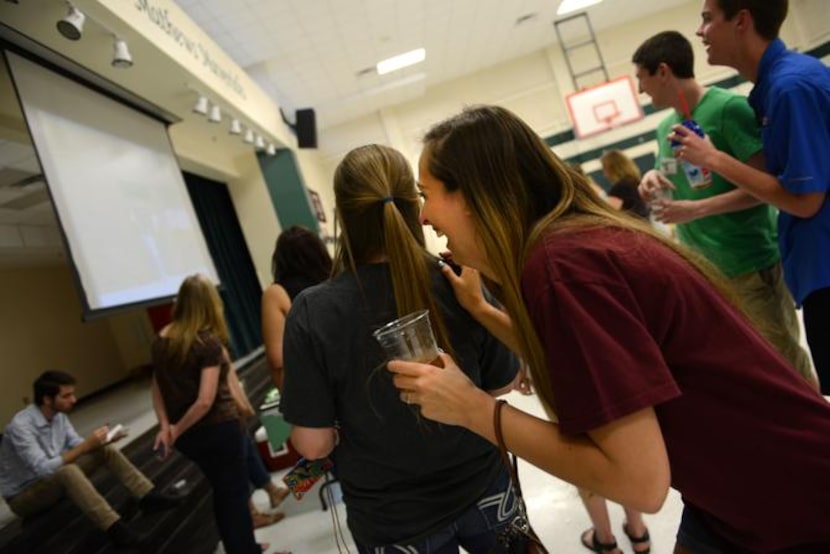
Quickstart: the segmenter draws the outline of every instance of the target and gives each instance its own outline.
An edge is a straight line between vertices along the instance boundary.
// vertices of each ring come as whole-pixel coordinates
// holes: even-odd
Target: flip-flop
[[[629,540],[632,544],[632,548],[635,554],[649,554],[651,549],[650,545],[644,550],[637,550],[635,546],[645,543],[650,543],[650,536],[647,527],[642,536],[638,537],[634,536],[629,532],[627,523],[623,523],[622,527],[625,534]]]
[[[252,514],[253,529],[256,529],[272,525],[280,521],[285,518],[285,514],[281,512],[269,513],[256,512]]]
[[[584,547],[591,551],[599,553],[604,552],[609,552],[619,549],[616,541],[609,543],[602,543],[597,540],[595,529],[593,528],[589,528],[580,535],[581,542]],[[588,538],[590,534],[591,539],[589,542]]]

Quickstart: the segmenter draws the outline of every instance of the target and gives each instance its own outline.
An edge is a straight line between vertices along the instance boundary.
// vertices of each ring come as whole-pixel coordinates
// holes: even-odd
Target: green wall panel
[[[277,151],[276,155],[272,156],[262,153],[257,155],[261,170],[267,185],[269,193],[281,227],[285,229],[293,225],[301,225],[317,233],[319,232],[318,222],[311,206],[306,188],[292,151],[286,149]]]

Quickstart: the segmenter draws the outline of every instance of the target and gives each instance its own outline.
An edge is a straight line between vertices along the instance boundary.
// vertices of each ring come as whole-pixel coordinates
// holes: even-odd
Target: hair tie
[[[381,200],[382,204],[386,204],[392,202],[394,202],[394,197],[390,196],[386,197],[383,197]]]

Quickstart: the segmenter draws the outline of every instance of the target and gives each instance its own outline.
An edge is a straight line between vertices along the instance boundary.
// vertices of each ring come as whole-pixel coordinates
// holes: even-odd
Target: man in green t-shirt
[[[657,130],[658,153],[656,169],[649,171],[642,179],[639,190],[642,197],[651,202],[655,216],[660,222],[676,224],[679,242],[697,251],[718,267],[730,281],[750,314],[757,319],[760,331],[792,364],[800,374],[817,387],[809,356],[799,343],[799,331],[794,302],[783,281],[777,237],[776,214],[774,208],[761,202],[715,173],[711,173],[711,184],[704,187],[692,188],[667,139],[673,127],[688,119],[696,121],[716,148],[758,169],[764,170],[763,146],[755,116],[745,97],[716,87],[703,88],[694,78],[694,58],[691,44],[681,33],[666,30],[645,41],[633,55],[640,92],[648,94],[656,108],[674,108],[660,123]],[[659,191],[672,189],[673,199],[667,199]]]

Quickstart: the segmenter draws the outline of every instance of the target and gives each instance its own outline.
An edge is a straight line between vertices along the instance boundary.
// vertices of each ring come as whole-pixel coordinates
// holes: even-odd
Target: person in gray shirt
[[[156,491],[152,482],[143,475],[112,443],[124,437],[127,433],[118,433],[108,440],[109,428],[105,426],[98,428],[84,439],[77,433],[66,414],[71,411],[77,401],[75,394],[75,377],[61,371],[45,371],[33,383],[34,403],[17,413],[6,427],[0,449],[0,492],[14,513],[24,519],[45,510],[56,503],[65,495],[100,529],[105,531],[114,543],[127,546],[140,544],[142,537],[126,524],[94,487],[88,477],[97,467],[106,466],[139,502],[141,509],[146,512],[171,507],[177,504],[179,499]]]

